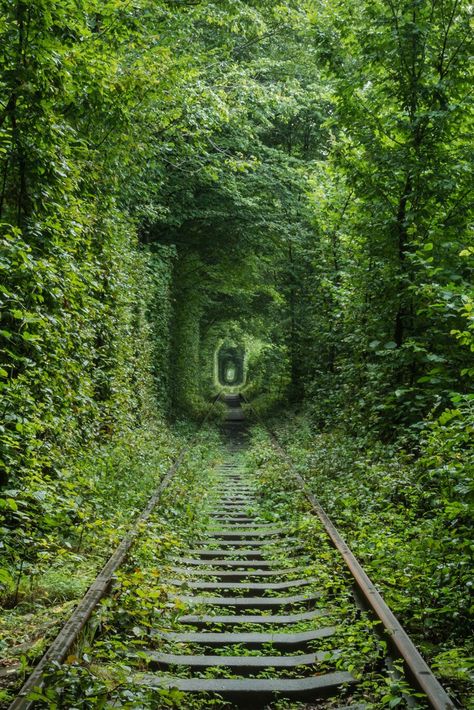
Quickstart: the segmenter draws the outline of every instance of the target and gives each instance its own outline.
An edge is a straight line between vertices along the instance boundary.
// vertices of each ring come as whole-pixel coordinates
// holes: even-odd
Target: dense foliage
[[[278,437],[290,454],[296,468],[309,484],[326,511],[341,531],[390,606],[443,680],[457,697],[462,707],[471,707],[473,698],[472,673],[473,648],[472,643],[471,569],[472,563],[472,504],[470,500],[474,454],[472,443],[472,402],[468,401],[446,412],[429,426],[421,441],[419,457],[415,457],[397,446],[389,447],[363,437],[349,436],[341,430],[328,432],[316,431],[306,415],[274,422]],[[270,468],[282,466],[281,456],[267,443],[256,450],[260,461]],[[256,441],[266,440],[257,431]]]
[[[474,314],[472,216],[472,5],[466,0],[284,0],[221,0],[217,2],[165,0],[85,0],[81,2],[0,0],[0,466],[3,560],[0,573],[4,601],[14,604],[25,564],[35,572],[53,551],[80,545],[82,524],[100,502],[105,466],[118,487],[131,484],[124,470],[138,470],[136,445],[153,461],[172,439],[164,419],[185,414],[200,416],[218,389],[214,355],[223,342],[245,347],[245,392],[262,414],[289,400],[304,414],[304,424],[345,440],[352,457],[362,446],[400,455],[404,484],[393,469],[368,460],[352,478],[349,457],[343,466],[350,495],[346,508],[354,518],[354,537],[358,539],[367,494],[374,504],[372,535],[393,519],[395,544],[409,557],[419,533],[436,540],[438,556],[457,566],[467,559],[472,495],[472,467]],[[439,584],[442,608],[460,607],[463,571]],[[322,446],[316,469],[328,471],[332,445]],[[331,501],[332,475],[324,473],[321,490],[326,502]],[[437,618],[454,636],[457,628],[443,611]],[[403,456],[420,457],[409,474]],[[343,519],[339,500],[333,502],[335,515]],[[406,522],[423,517],[416,530]]]

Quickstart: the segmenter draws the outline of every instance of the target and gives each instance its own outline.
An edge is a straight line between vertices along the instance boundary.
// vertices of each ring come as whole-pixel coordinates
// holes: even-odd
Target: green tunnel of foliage
[[[202,415],[215,392],[215,351],[225,341],[245,349],[245,392],[262,414],[287,401],[296,405],[318,430],[336,429],[365,440],[399,441],[416,454],[427,420],[438,419],[439,455],[431,438],[428,470],[438,471],[450,438],[473,432],[472,393],[474,330],[472,211],[472,75],[470,71],[472,7],[466,0],[291,1],[223,0],[219,3],[154,0],[89,0],[74,2],[0,0],[0,339],[0,457],[5,543],[11,552],[22,534],[36,525],[46,536],[65,519],[74,528],[81,497],[80,484],[64,472],[77,457],[102,445],[121,446],[138,432],[164,432],[168,416]],[[472,462],[468,435],[458,447],[446,504],[465,526],[464,504],[472,501],[472,487],[465,474]],[[65,518],[52,516],[52,489]]]
[[[390,439],[401,428],[418,423],[432,409],[449,405],[451,393],[467,394],[472,373],[472,246],[468,232],[472,174],[469,5],[456,0],[442,6],[430,1],[401,0],[333,7],[322,1],[303,4],[258,2],[182,3],[114,2],[73,4],[6,2],[2,4],[0,156],[1,164],[3,387],[7,428],[4,460],[8,474],[27,453],[28,441],[42,440],[43,454],[55,437],[71,440],[70,429],[87,438],[88,426],[114,429],[114,418],[136,415],[150,396],[162,412],[176,408],[203,410],[211,351],[219,339],[237,328],[241,339],[260,339],[261,390],[305,400],[322,425],[344,413]],[[142,400],[125,406],[127,396]]]

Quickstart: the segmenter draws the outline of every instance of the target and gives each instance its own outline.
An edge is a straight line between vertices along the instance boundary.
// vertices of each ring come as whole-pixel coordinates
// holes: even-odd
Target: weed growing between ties
[[[78,460],[65,475],[67,482],[51,483],[47,498],[55,524],[47,533],[36,530],[29,541],[29,551],[20,548],[24,561],[21,575],[11,572],[4,593],[4,603],[10,607],[2,616],[1,645],[3,664],[7,672],[3,677],[0,700],[6,703],[18,689],[29,670],[40,657],[110,554],[129,528],[186,442],[194,433],[196,427],[183,423],[175,430],[138,431],[128,435],[126,441],[97,448],[94,452]],[[202,432],[202,444],[192,450],[196,467],[213,445],[213,435]],[[60,497],[57,493],[58,485],[67,493]],[[140,578],[136,572],[137,585]]]
[[[191,654],[197,650],[191,643],[180,644],[161,639],[158,632],[180,629],[180,616],[187,607],[177,596],[179,588],[172,580],[177,578],[176,567],[209,524],[209,507],[212,502],[216,481],[215,461],[219,454],[214,437],[208,436],[203,444],[189,456],[181,473],[172,483],[125,567],[119,572],[112,595],[103,602],[100,609],[63,666],[51,670],[45,690],[36,696],[39,707],[98,708],[173,708],[184,710],[197,710],[208,708],[231,709],[233,705],[218,698],[193,698],[175,690],[150,690],[138,683],[147,671],[163,678],[167,675],[153,661],[151,653],[155,651]],[[317,604],[323,613],[315,625],[337,624],[336,636],[317,643],[312,650],[327,652],[326,658],[313,671],[319,673],[332,669],[349,670],[363,679],[356,693],[342,690],[337,699],[309,704],[277,700],[266,707],[273,710],[316,710],[361,701],[369,708],[404,706],[405,686],[386,673],[381,664],[385,649],[373,632],[373,624],[357,611],[350,594],[350,585],[342,564],[291,478],[286,464],[277,456],[266,438],[257,435],[245,461],[251,471],[258,467],[256,485],[261,520],[279,522],[302,540],[303,550],[297,555],[305,567],[305,575],[315,578],[315,588],[323,595]],[[280,654],[271,645],[258,651],[235,646],[215,648],[215,654],[238,655]],[[197,674],[202,678],[239,677],[222,668],[209,668]],[[278,566],[287,566],[292,559],[281,549],[274,558]],[[280,674],[274,668],[255,672],[254,677],[275,678]],[[253,630],[253,625],[240,625],[240,630]],[[301,623],[296,629],[307,630],[307,624]],[[298,677],[290,671],[283,674],[287,677]],[[186,677],[186,668],[177,674]],[[342,656],[334,649],[345,649]]]
[[[95,708],[110,707],[143,708],[156,706],[157,695],[134,684],[134,678],[147,667],[145,650],[153,644],[153,631],[165,616],[172,624],[182,609],[180,603],[174,599],[176,587],[165,579],[172,577],[171,568],[207,520],[200,513],[212,484],[213,471],[219,456],[219,440],[215,430],[208,429],[199,433],[199,442],[190,449],[175,477],[163,495],[160,503],[146,525],[126,564],[118,571],[111,595],[104,599],[64,665],[52,668],[43,691],[35,695],[39,707]],[[164,707],[171,706],[181,698],[181,693],[163,691],[159,695]]]
[[[443,683],[463,707],[474,707],[474,690],[472,679],[474,650],[469,632],[471,615],[470,602],[472,551],[472,521],[469,498],[474,461],[469,422],[472,418],[472,403],[466,400],[455,409],[449,410],[425,428],[417,458],[404,453],[400,446],[390,446],[338,432],[316,432],[306,417],[287,418],[285,423],[274,422],[275,431],[294,462],[297,470],[302,474],[365,568]],[[260,431],[255,435],[266,442],[266,435]],[[273,460],[275,455],[270,449],[267,455]]]
[[[415,707],[427,707],[421,695],[413,691],[403,679],[403,673],[398,679],[396,667],[389,673],[385,665],[386,645],[374,634],[377,624],[357,609],[354,603],[351,580],[341,556],[331,545],[328,537],[319,521],[311,512],[310,507],[292,474],[288,464],[272,444],[268,434],[261,427],[253,427],[253,445],[249,455],[253,465],[258,468],[260,481],[272,520],[293,518],[295,526],[305,535],[307,545],[319,573],[318,588],[326,590],[331,606],[338,618],[338,627],[332,646],[344,650],[336,664],[338,669],[351,671],[361,681],[352,696],[355,702],[363,703],[367,708],[408,707],[406,699],[407,692],[414,699]]]

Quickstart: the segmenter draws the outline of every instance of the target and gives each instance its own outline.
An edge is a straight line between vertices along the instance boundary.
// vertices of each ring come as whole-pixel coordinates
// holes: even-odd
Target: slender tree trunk
[[[402,194],[399,201],[396,220],[396,226],[398,242],[398,267],[399,273],[402,278],[405,274],[406,266],[406,253],[408,242],[408,236],[406,220],[407,210],[407,203],[412,191],[412,180],[410,175],[407,175]],[[401,283],[398,295],[398,306],[395,318],[394,333],[393,339],[399,349],[403,344],[406,331],[406,326],[407,310],[405,300],[404,287]]]

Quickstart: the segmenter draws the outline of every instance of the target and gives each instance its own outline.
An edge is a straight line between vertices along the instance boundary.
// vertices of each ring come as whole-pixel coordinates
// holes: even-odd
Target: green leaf
[[[8,570],[4,568],[0,568],[0,584],[4,585],[9,586],[14,584],[14,580],[11,574]]]

